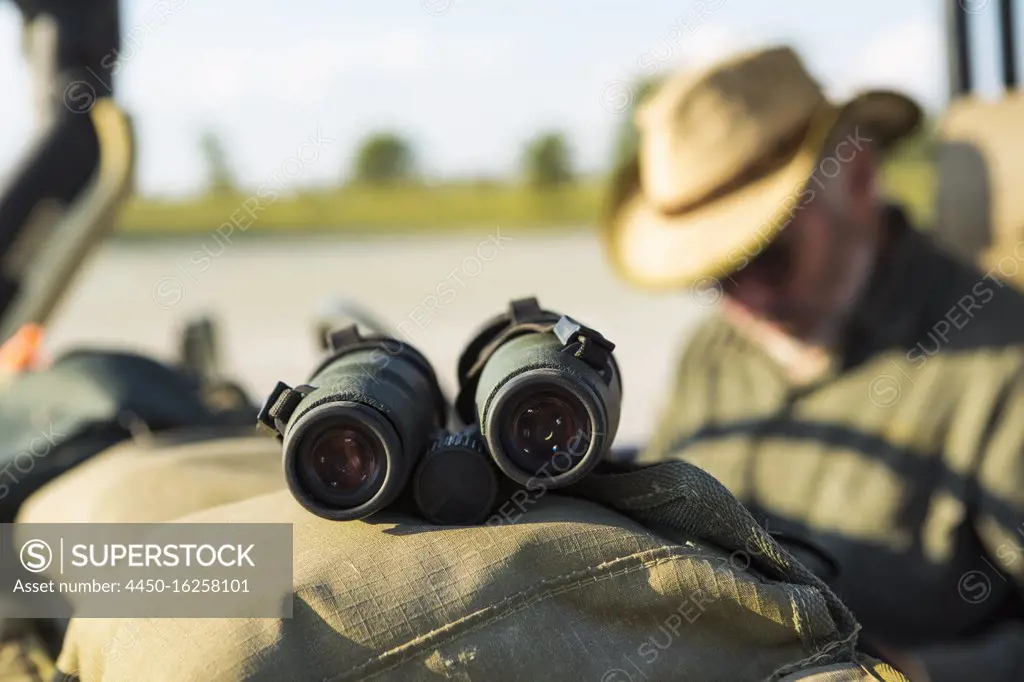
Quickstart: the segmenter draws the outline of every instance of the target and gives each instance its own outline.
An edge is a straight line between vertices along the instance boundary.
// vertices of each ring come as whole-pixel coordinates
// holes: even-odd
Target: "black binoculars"
[[[465,348],[458,362],[459,393],[450,407],[430,363],[421,352],[400,340],[383,336],[363,336],[355,324],[328,334],[328,352],[307,383],[293,388],[279,382],[262,407],[257,421],[282,441],[284,469],[289,490],[306,509],[324,518],[341,521],[365,518],[390,506],[412,508],[428,521],[442,525],[473,525],[490,517],[504,490],[526,487],[560,488],[578,481],[609,453],[618,425],[621,408],[621,377],[612,353],[614,345],[597,332],[567,317],[541,308],[534,297],[511,302],[509,310],[486,323]]]

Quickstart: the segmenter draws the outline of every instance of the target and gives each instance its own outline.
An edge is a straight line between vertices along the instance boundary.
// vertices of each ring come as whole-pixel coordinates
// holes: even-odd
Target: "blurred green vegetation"
[[[416,161],[414,152],[409,142],[396,133],[390,132],[381,132],[373,134],[366,138],[357,152],[352,172],[355,182],[366,185],[391,185],[405,183],[411,181],[415,174]]]
[[[200,151],[204,158],[207,167],[208,177],[208,191],[212,194],[222,195],[235,193],[237,185],[223,141],[218,134],[212,131],[205,131],[201,134],[199,142]]]
[[[905,205],[919,228],[929,229],[933,214],[935,186],[934,161],[937,151],[937,129],[934,121],[929,119],[925,121],[920,131],[902,142],[889,153],[883,172],[884,187],[890,195]]]
[[[209,232],[229,223],[233,232],[337,232],[360,234],[403,232],[435,232],[484,226],[547,229],[563,228],[588,229],[596,226],[604,207],[607,178],[578,176],[574,171],[571,146],[562,132],[545,131],[524,142],[518,178],[480,178],[459,182],[431,183],[416,172],[420,164],[414,145],[397,132],[380,131],[368,134],[357,150],[351,167],[338,186],[320,189],[300,188],[286,196],[281,185],[268,184],[256,190],[237,190],[224,145],[213,131],[202,134],[199,145],[208,166],[208,191],[201,197],[171,201],[136,196],[121,213],[120,234],[148,235]],[[934,126],[929,121],[920,134],[904,142],[891,155],[884,172],[885,190],[905,205],[922,227],[928,227],[933,199]],[[631,106],[620,118],[613,154],[613,164],[620,164],[636,150],[636,130],[632,122],[634,109],[659,86],[656,80],[639,81]]]
[[[386,186],[351,185],[329,191],[309,191],[272,200],[244,194],[210,196],[189,200],[168,202],[137,198],[130,201],[122,213],[121,228],[122,233],[208,232],[233,219],[248,231],[272,231],[279,230],[364,233],[377,232],[439,230],[501,225],[521,227],[575,227],[593,224],[600,204],[603,182],[581,181],[576,183],[538,192],[526,186],[483,183],[465,183],[436,186],[413,184]],[[260,204],[253,211],[255,221],[242,207]]]
[[[883,174],[885,188],[888,194],[906,207],[918,227],[922,229],[930,229],[933,214],[934,192],[934,168],[931,162],[918,160],[902,160],[888,163]]]
[[[305,231],[354,233],[436,231],[497,225],[527,228],[589,228],[595,226],[603,207],[605,179],[588,178],[539,192],[527,186],[494,182],[471,182],[440,185],[410,184],[386,186],[349,185],[335,190],[308,191],[287,197],[259,198],[256,193],[223,193],[172,202],[141,198],[131,200],[121,215],[120,231],[126,234],[208,232],[234,219],[237,233],[245,225],[245,231]],[[930,220],[933,191],[932,167],[929,161],[910,158],[897,158],[887,165],[884,176],[885,186],[891,196],[904,203],[920,224]],[[254,207],[255,220],[242,207]]]
[[[564,135],[557,132],[547,132],[539,135],[526,146],[522,162],[522,173],[528,185],[535,189],[547,192],[554,188],[562,187],[573,182],[575,173],[573,168],[572,155]]]

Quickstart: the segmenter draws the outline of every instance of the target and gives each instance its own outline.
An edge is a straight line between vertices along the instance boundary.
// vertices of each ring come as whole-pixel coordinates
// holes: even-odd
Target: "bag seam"
[[[767,678],[765,682],[773,682],[783,677],[825,662],[836,663],[843,662],[834,660],[834,652],[839,649],[848,647],[852,649],[857,640],[860,626],[856,625],[849,636],[826,644],[819,649],[812,651],[810,655],[798,661],[786,664],[777,669]],[[806,638],[801,631],[801,640],[806,643]],[[793,613],[803,613],[797,611],[795,604]],[[798,630],[802,630],[801,626],[797,623]]]
[[[331,679],[339,681],[363,674],[365,679],[376,676],[393,669],[419,656],[556,596],[572,591],[584,586],[649,569],[661,564],[679,561],[705,560],[709,557],[684,552],[681,546],[665,545],[629,554],[541,581],[467,615],[433,629],[387,650]],[[796,623],[804,617],[794,609],[801,608],[790,598],[794,611],[793,621],[802,647],[809,648],[805,635]],[[398,659],[378,669],[368,672],[376,664],[396,655]],[[809,657],[788,666],[794,667],[820,656],[818,650]],[[609,568],[638,559],[639,563],[615,570]],[[822,651],[844,644],[844,640],[824,647]],[[505,608],[510,602],[521,601],[510,608]],[[642,560],[646,555],[664,555]],[[833,629],[838,633],[838,626],[833,622]],[[546,585],[554,585],[549,589],[543,590]]]

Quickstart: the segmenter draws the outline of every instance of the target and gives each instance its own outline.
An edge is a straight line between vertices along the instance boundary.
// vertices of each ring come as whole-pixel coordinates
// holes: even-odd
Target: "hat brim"
[[[807,186],[831,130],[841,121],[854,121],[871,131],[870,143],[883,152],[918,128],[923,118],[921,108],[907,97],[891,91],[870,91],[860,95],[839,108],[829,105],[825,116],[812,126],[794,156],[774,171],[720,198],[680,215],[667,216],[646,201],[640,189],[639,165],[635,157],[620,168],[613,179],[608,217],[605,221],[605,237],[613,265],[629,282],[644,288],[660,290],[698,285],[705,281],[722,278],[742,268],[778,234],[796,210],[813,196]]]

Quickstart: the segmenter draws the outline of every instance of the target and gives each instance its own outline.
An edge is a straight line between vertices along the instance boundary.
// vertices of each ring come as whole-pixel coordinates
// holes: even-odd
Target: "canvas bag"
[[[693,466],[677,461],[627,473],[589,477],[568,492],[549,491],[526,504],[508,506],[485,526],[441,528],[389,513],[370,521],[337,523],[311,516],[281,489],[175,519],[199,522],[291,522],[294,530],[295,610],[292,619],[81,619],[72,621],[57,667],[85,682],[96,680],[438,680],[587,679],[601,682],[667,680],[776,680],[814,682],[904,679],[891,669],[854,652],[858,627],[849,612],[819,580],[790,558],[717,481]],[[146,510],[125,506],[121,519],[104,510],[104,520],[160,520],[156,500]],[[182,485],[201,484],[196,470],[212,466],[193,450],[191,463],[179,462]],[[275,441],[253,455],[264,461],[280,456]],[[280,473],[267,470],[266,486],[280,485]],[[210,459],[217,459],[211,444],[198,444]],[[123,465],[110,474],[125,484]],[[102,478],[101,462],[95,459],[93,477]],[[163,470],[163,485],[178,486]]]
[[[251,435],[230,435],[230,429],[218,428],[214,430],[196,429],[179,433],[129,440],[112,447],[44,486],[22,504],[16,521],[23,523],[109,523],[124,522],[147,523],[167,521],[178,516],[286,487],[281,467],[281,446],[275,440],[256,434],[253,427]]]
[[[182,429],[217,429],[254,423],[255,414],[247,417],[243,412],[218,412],[208,405],[200,382],[181,369],[135,353],[103,350],[79,349],[62,354],[48,368],[18,374],[0,388],[0,521],[13,522],[21,505],[34,491],[115,444],[132,438],[133,434],[157,434]]]

